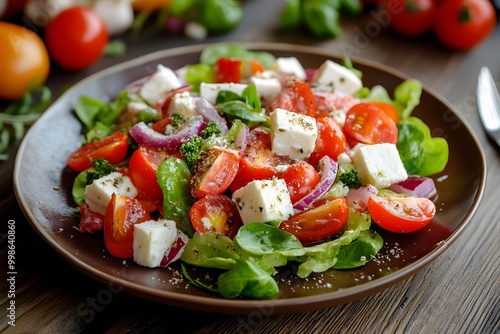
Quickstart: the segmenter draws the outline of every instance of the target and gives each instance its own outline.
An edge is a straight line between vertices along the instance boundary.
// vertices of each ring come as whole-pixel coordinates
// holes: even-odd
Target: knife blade
[[[487,67],[482,67],[478,79],[477,93],[479,114],[485,130],[490,137],[500,146],[500,96],[490,71]]]

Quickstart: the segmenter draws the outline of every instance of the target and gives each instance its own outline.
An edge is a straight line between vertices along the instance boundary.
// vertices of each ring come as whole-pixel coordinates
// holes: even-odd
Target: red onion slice
[[[429,198],[436,195],[437,191],[433,179],[428,177],[414,176],[410,176],[405,180],[400,182],[392,185],[387,189],[389,189],[397,193],[405,194],[414,197],[422,197]]]
[[[317,186],[310,193],[305,196],[300,200],[293,205],[294,209],[302,211],[308,207],[318,198],[327,192],[334,182],[337,174],[338,166],[337,162],[328,156],[323,156],[325,157],[321,158],[318,164],[318,171],[321,176],[321,178]]]
[[[378,193],[378,189],[372,185],[366,186],[361,186],[357,188],[351,189],[348,193],[346,197],[349,207],[351,207],[358,212],[364,212],[367,208],[369,198],[373,195],[375,195]]]
[[[222,135],[226,134],[228,130],[228,126],[226,120],[221,116],[216,108],[211,102],[204,98],[198,97],[196,103],[196,111],[201,115],[202,115],[207,122],[214,121],[217,125]]]
[[[155,131],[143,122],[140,122],[134,125],[129,131],[130,134],[138,144],[148,145],[157,148],[177,148],[182,144],[182,140],[185,140],[192,136],[197,135],[207,126],[202,116],[191,116],[189,123],[178,132],[170,135],[166,135]]]
[[[184,249],[186,245],[189,240],[188,236],[181,231],[177,230],[177,237],[176,241],[173,246],[168,249],[165,253],[160,263],[160,267],[167,267],[170,263],[174,262],[180,258]]]

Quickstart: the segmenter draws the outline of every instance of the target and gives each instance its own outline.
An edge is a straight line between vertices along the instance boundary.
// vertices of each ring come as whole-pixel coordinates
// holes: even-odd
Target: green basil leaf
[[[250,223],[242,226],[235,237],[235,241],[239,247],[252,254],[259,255],[269,254],[293,249],[302,248],[301,242],[292,234],[266,224],[260,223]]]

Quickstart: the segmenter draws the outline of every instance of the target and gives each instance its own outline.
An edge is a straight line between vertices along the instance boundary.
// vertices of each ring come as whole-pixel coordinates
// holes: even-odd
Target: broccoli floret
[[[213,135],[219,135],[221,132],[217,125],[217,123],[213,121],[210,121],[207,125],[205,129],[201,131],[201,132],[200,136],[204,139],[206,139],[212,136]]]
[[[101,158],[97,158],[97,159],[92,160],[94,167],[87,170],[87,184],[91,184],[93,181],[109,174],[115,171],[117,169],[106,160]]]
[[[175,113],[172,117],[172,125],[173,127],[177,127],[180,126],[180,125],[183,120],[183,115],[179,113]]]
[[[215,122],[211,120],[207,125],[205,129],[201,131],[200,136],[192,136],[185,142],[180,146],[180,152],[184,157],[190,169],[192,169],[199,157],[201,153],[204,141],[214,135],[218,135],[221,133]]]
[[[339,180],[346,186],[350,189],[352,189],[358,187],[362,185],[359,178],[358,177],[357,172],[354,166],[352,165],[343,165],[339,167],[338,181]]]

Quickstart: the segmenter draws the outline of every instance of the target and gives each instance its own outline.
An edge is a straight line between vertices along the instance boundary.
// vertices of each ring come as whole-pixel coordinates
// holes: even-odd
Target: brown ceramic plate
[[[75,207],[70,192],[75,173],[66,167],[65,159],[82,141],[81,126],[72,111],[78,96],[85,94],[104,99],[110,99],[127,84],[152,72],[159,63],[174,68],[198,61],[203,46],[192,46],[158,52],[112,67],[89,77],[73,87],[57,100],[29,131],[22,143],[18,153],[14,173],[15,192],[22,209],[34,228],[60,255],[84,273],[104,284],[116,284],[124,287],[127,292],[143,298],[179,307],[220,313],[249,314],[253,312],[288,312],[303,311],[345,303],[376,293],[414,274],[439,256],[460,234],[471,219],[478,205],[484,189],[486,170],[483,154],[477,141],[469,128],[448,103],[434,93],[424,89],[420,104],[413,114],[428,124],[434,136],[443,136],[448,140],[450,147],[450,158],[446,169],[435,177],[438,192],[436,217],[427,228],[418,232],[404,235],[381,232],[386,244],[375,260],[356,270],[332,271],[310,276],[307,280],[295,279],[292,266],[286,267],[275,277],[280,287],[279,295],[269,300],[225,299],[201,290],[189,284],[179,272],[179,265],[169,269],[151,269],[138,266],[130,260],[125,261],[112,257],[104,250],[102,236],[82,234],[73,228],[78,223],[72,216]],[[324,50],[301,46],[258,43],[260,44],[245,44],[249,49],[269,51],[276,56],[295,56],[307,67],[318,67],[327,59],[339,61],[338,57]],[[401,74],[384,66],[354,59],[355,67],[363,72],[365,86],[383,85],[390,92],[406,78]]]

